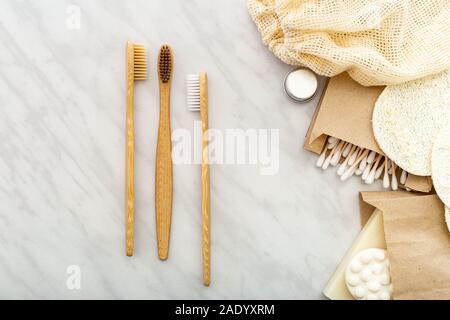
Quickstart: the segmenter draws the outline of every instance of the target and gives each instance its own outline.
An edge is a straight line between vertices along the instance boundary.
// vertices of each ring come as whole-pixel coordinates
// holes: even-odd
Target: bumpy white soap
[[[354,298],[358,300],[390,300],[393,289],[391,282],[389,270],[389,261],[386,250],[377,248],[370,248],[361,251],[354,256],[347,267],[345,275],[345,280],[347,288]]]
[[[400,167],[413,174],[421,176],[431,176],[431,157],[433,144],[438,133],[450,117],[450,70],[443,73],[398,85],[386,87],[379,97],[375,105],[372,120],[375,138],[384,153]]]
[[[438,134],[433,146],[432,157],[432,177],[434,186],[437,194],[447,207],[450,207],[450,119],[448,119],[448,123]]]

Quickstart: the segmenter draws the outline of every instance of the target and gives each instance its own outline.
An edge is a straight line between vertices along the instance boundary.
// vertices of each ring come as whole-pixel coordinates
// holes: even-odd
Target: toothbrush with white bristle
[[[208,87],[207,74],[203,72],[201,73],[187,76],[186,80],[187,86],[187,105],[189,111],[199,111],[201,116],[202,124],[202,171],[201,175],[202,185],[202,246],[203,282],[205,286],[209,286],[211,279],[211,245],[210,222],[210,176],[209,171],[208,148]]]

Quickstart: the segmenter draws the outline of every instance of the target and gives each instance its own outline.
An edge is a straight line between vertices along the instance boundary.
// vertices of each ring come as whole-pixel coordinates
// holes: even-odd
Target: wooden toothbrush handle
[[[156,175],[155,196],[156,218],[158,253],[160,259],[165,261],[168,257],[172,211],[173,186],[172,157],[171,129],[170,124],[170,86],[166,83],[160,83],[160,116],[156,157]]]
[[[210,177],[208,155],[208,137],[207,133],[208,127],[208,96],[207,75],[204,73],[200,73],[200,109],[202,124],[202,240],[203,262],[203,281],[205,286],[209,286],[211,281],[211,243],[210,220]]]
[[[135,199],[134,188],[134,82],[132,74],[128,73],[127,86],[126,115],[126,174],[126,194],[125,198],[126,202],[125,206],[126,216],[126,256],[133,256],[134,244],[134,203]],[[134,50],[131,46],[128,50]]]

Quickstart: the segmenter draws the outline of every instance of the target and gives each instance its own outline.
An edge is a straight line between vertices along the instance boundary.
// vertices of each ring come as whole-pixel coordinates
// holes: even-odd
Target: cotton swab
[[[330,163],[332,166],[336,166],[339,162],[340,158],[341,160],[342,151],[345,145],[345,142],[343,141],[341,141],[338,146],[336,151],[332,158]]]
[[[350,157],[348,155],[353,153],[357,147],[355,145],[351,145],[350,151],[347,154],[347,156],[344,161],[340,166],[337,172],[338,175],[340,176],[345,172],[350,159]]]
[[[365,181],[366,184],[371,184],[374,182],[378,165],[382,158],[382,155],[378,155],[374,163],[373,164],[372,168]]]
[[[316,163],[317,168],[318,167],[322,167],[323,164],[325,160],[327,151],[328,149],[325,147],[318,159]]]
[[[352,166],[356,159],[358,155],[360,150],[362,149],[358,147],[350,154],[352,155],[349,155],[350,159],[349,160],[348,165]]]
[[[328,136],[328,140],[327,138],[328,143],[331,143],[329,144],[336,142],[338,139],[332,136]]]
[[[384,173],[383,182],[383,186],[385,189],[389,188],[390,185],[388,173],[388,162],[389,162],[386,157],[386,161],[384,163]]]
[[[337,175],[340,176],[340,180],[344,181],[354,175],[361,176],[361,179],[367,184],[371,184],[376,180],[380,179],[383,174],[382,183],[384,188],[390,188],[397,191],[400,183],[404,187],[409,173],[403,169],[398,178],[396,174],[396,169],[399,168],[393,161],[382,155],[372,150],[366,149],[340,139],[328,135],[324,148],[316,162],[316,166],[325,170],[330,166],[338,166]]]
[[[378,168],[375,175],[375,179],[379,179],[381,176],[381,175],[383,172],[384,167],[385,157],[382,157],[383,161],[383,162]]]
[[[398,183],[396,173],[396,168],[397,166],[392,161],[392,172],[391,185],[391,189],[395,191],[398,190]]]
[[[340,139],[335,139],[331,141],[329,140],[331,139],[328,139],[328,143],[327,147],[328,149],[332,149],[338,144],[339,140]]]
[[[367,158],[367,163],[369,164],[373,163],[374,160],[377,154],[375,151],[371,151]]]
[[[325,160],[322,166],[322,169],[325,170],[329,167],[331,160],[333,156],[336,151],[336,149],[338,145],[339,144],[335,144],[328,156]]]
[[[347,180],[350,176],[352,176],[355,171],[357,166],[358,166],[359,162],[367,156],[369,152],[369,150],[364,150],[361,154],[349,169],[341,176],[341,180],[343,181]]]
[[[400,177],[400,184],[405,185],[408,175],[407,171],[406,171],[402,169],[402,171]]]
[[[349,154],[351,151],[351,149],[355,146],[349,143],[347,143],[347,145],[344,149],[343,153],[342,154],[342,155],[345,159]]]

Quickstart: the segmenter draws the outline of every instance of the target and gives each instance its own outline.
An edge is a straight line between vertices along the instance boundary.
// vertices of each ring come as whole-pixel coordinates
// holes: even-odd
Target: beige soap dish
[[[354,145],[350,143],[331,136],[328,136],[322,151],[315,165],[325,170],[330,166],[334,167],[339,166],[337,172],[343,182],[344,181],[355,175],[360,177],[367,184],[373,184],[375,180],[382,179],[384,188],[387,189],[397,190],[401,186],[408,191],[411,191],[405,186],[408,176],[408,172],[399,168],[394,162],[385,156],[374,151]]]

